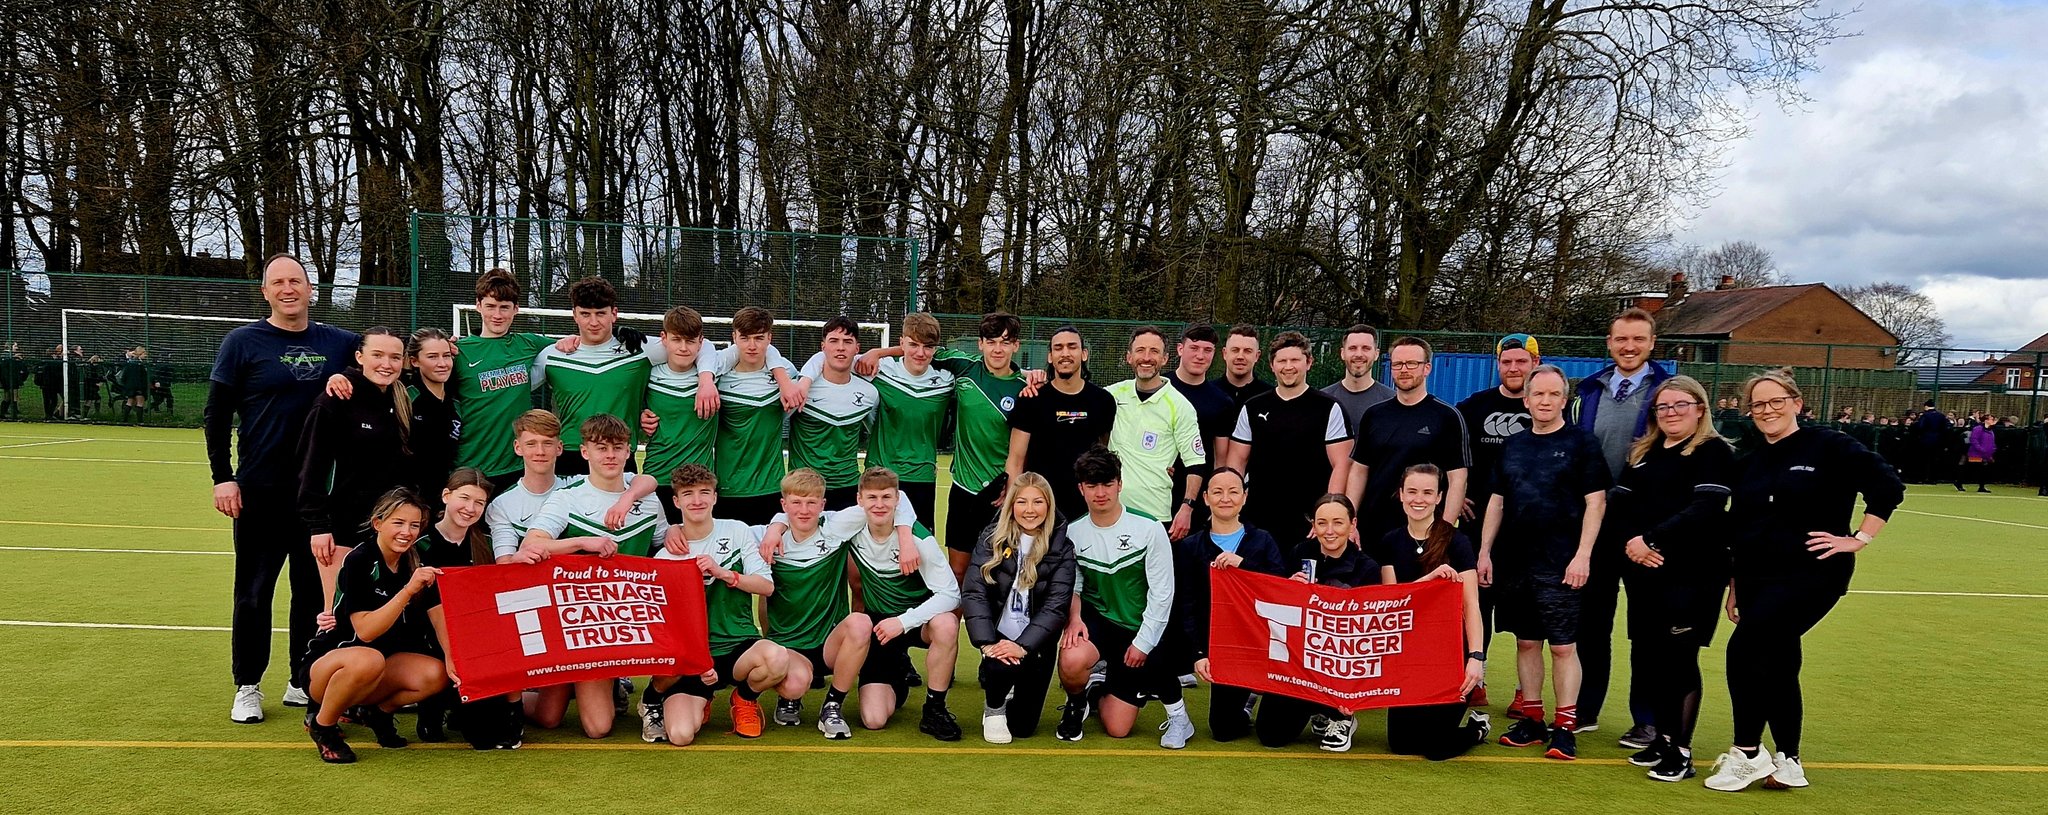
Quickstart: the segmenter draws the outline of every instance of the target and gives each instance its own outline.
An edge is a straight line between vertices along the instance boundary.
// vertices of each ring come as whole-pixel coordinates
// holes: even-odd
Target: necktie
[[[1616,388],[1615,399],[1618,401],[1626,401],[1630,396],[1632,380],[1624,378],[1619,383]]]

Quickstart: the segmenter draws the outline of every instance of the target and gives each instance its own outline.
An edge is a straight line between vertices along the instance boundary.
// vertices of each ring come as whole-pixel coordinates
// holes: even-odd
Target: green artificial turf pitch
[[[285,673],[281,633],[266,684],[268,722],[245,726],[228,722],[229,523],[212,510],[199,431],[0,423],[0,812],[264,812],[405,806],[436,812],[614,811],[823,812],[1293,812],[1404,807],[1417,811],[1660,812],[2014,812],[2048,797],[2048,742],[2037,740],[2048,611],[2048,500],[2009,486],[1987,496],[1917,486],[1878,544],[1861,557],[1853,593],[1805,641],[1806,754],[1812,786],[1804,791],[1724,793],[1648,781],[1613,741],[1626,724],[1624,644],[1602,731],[1581,736],[1582,760],[1567,764],[1491,744],[1441,764],[1384,755],[1383,715],[1364,712],[1353,752],[1334,756],[1305,743],[1278,750],[1208,740],[1203,690],[1188,697],[1200,734],[1184,752],[1157,747],[1158,706],[1148,706],[1132,739],[1110,740],[1093,725],[1079,744],[1051,739],[1052,708],[1037,737],[999,748],[978,741],[979,694],[967,649],[949,705],[967,730],[967,741],[943,745],[915,731],[919,691],[889,729],[828,743],[810,726],[819,695],[807,700],[806,724],[746,742],[728,734],[722,695],[704,737],[688,749],[640,743],[635,721],[622,718],[612,738],[593,742],[567,730],[530,731],[525,750],[482,754],[449,744],[380,751],[360,728],[349,729],[362,761],[346,768],[320,764],[293,711],[279,705]],[[1697,740],[1702,775],[1731,737],[1719,647],[1703,654],[1708,689]],[[1496,638],[1490,670],[1497,733],[1512,684],[1512,643]],[[40,626],[49,622],[200,627],[208,630]]]

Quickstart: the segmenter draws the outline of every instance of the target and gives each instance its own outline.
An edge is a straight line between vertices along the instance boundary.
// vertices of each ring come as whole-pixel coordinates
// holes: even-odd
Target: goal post
[[[575,331],[572,309],[522,307],[514,319],[516,329],[554,336],[566,336]],[[790,351],[802,348],[815,348],[825,324],[824,320],[778,318],[774,321],[776,337],[784,342],[784,355],[798,360]],[[481,332],[481,319],[474,304],[456,303],[451,305],[452,335],[457,339]],[[892,325],[885,322],[860,322],[862,345],[867,348],[888,347],[893,343]],[[664,314],[620,312],[617,323],[631,326],[653,337],[659,337]],[[708,338],[717,347],[724,347],[729,341],[708,335],[713,326],[730,326],[732,319],[728,317],[703,316]],[[800,352],[803,359],[810,355]]]
[[[228,332],[252,321],[248,318],[71,308],[64,308],[59,311],[59,342],[66,364],[60,366],[63,392],[60,402],[60,414],[70,419],[71,397],[74,392],[72,354],[73,347],[91,346],[89,353],[125,351],[140,345],[159,356],[182,358],[189,354],[205,353],[208,363]],[[167,323],[183,327],[167,331],[152,324]],[[109,358],[104,363],[118,364],[120,360]]]

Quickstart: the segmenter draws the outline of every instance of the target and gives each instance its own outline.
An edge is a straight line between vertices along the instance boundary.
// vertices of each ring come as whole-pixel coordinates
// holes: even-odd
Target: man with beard
[[[1427,392],[1427,380],[1432,366],[1432,352],[1425,340],[1404,336],[1391,346],[1389,356],[1397,397],[1363,411],[1353,440],[1352,461],[1345,494],[1359,509],[1357,518],[1359,540],[1373,541],[1405,522],[1395,497],[1404,469],[1417,463],[1435,464],[1445,475],[1447,486],[1443,508],[1444,521],[1455,523],[1463,507],[1471,459],[1464,420],[1455,408]]]
[[[1164,333],[1155,326],[1142,326],[1134,331],[1126,357],[1135,377],[1108,387],[1117,409],[1108,447],[1121,458],[1121,500],[1126,508],[1166,525],[1170,541],[1185,536],[1191,530],[1194,505],[1198,500],[1202,480],[1197,469],[1176,480],[1176,463],[1192,470],[1208,463],[1194,406],[1167,382],[1162,370],[1166,360]]]
[[[1322,389],[1324,393],[1336,399],[1343,408],[1348,432],[1355,433],[1359,417],[1367,408],[1395,397],[1394,390],[1383,382],[1375,381],[1373,375],[1380,353],[1377,343],[1376,329],[1361,322],[1347,329],[1343,338],[1340,353],[1345,366],[1345,373],[1342,379]]]
[[[1268,356],[1277,381],[1275,390],[1252,397],[1239,412],[1226,465],[1245,474],[1249,499],[1244,503],[1243,522],[1270,533],[1282,547],[1291,547],[1310,536],[1309,515],[1320,495],[1341,492],[1348,480],[1351,442],[1339,403],[1325,392],[1309,388],[1306,380],[1312,361],[1306,336],[1289,330],[1278,335]]]
[[[1070,325],[1054,330],[1048,348],[1049,387],[1041,388],[1034,394],[1022,396],[1009,416],[1011,430],[1010,447],[1005,472],[1012,480],[1024,472],[1034,472],[1045,478],[1053,490],[1052,500],[1062,519],[1075,520],[1088,514],[1073,471],[1075,461],[1088,449],[1108,442],[1117,409],[1116,400],[1103,388],[1086,380],[1087,349],[1078,329]]]
[[[1484,511],[1491,496],[1490,482],[1506,438],[1527,430],[1531,419],[1524,401],[1524,391],[1530,371],[1540,363],[1539,341],[1530,335],[1518,333],[1502,337],[1496,344],[1496,364],[1500,384],[1474,393],[1456,406],[1470,434],[1472,465],[1462,516],[1464,532],[1468,538],[1479,540]],[[1485,640],[1490,641],[1493,628],[1495,593],[1489,585],[1480,589],[1480,609]],[[1483,683],[1472,692],[1472,705],[1483,707],[1487,703]],[[1510,706],[1511,718],[1519,707]]]

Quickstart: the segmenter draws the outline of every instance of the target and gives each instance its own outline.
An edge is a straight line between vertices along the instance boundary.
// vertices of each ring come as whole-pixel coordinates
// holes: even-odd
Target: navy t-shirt
[[[1361,414],[1355,431],[1352,460],[1369,468],[1358,517],[1362,539],[1372,540],[1405,522],[1395,497],[1405,468],[1420,463],[1431,463],[1445,473],[1471,467],[1472,459],[1463,418],[1455,408],[1431,395],[1414,405],[1403,404],[1398,397],[1371,406]]]
[[[1523,432],[1509,437],[1503,442],[1499,464],[1492,474],[1491,492],[1505,500],[1501,529],[1495,538],[1493,559],[1497,569],[1550,581],[1560,581],[1579,544],[1587,494],[1607,491],[1612,483],[1603,452],[1591,433],[1568,423],[1552,433]]]
[[[349,366],[360,338],[353,332],[316,322],[301,332],[283,330],[263,319],[231,331],[221,345],[209,379],[236,389],[239,401],[232,407],[239,416],[237,482],[246,487],[294,487],[300,463],[297,446],[305,419],[329,377]]]
[[[1404,525],[1389,532],[1380,542],[1374,556],[1382,565],[1394,567],[1397,582],[1406,583],[1415,581],[1427,574],[1420,561],[1427,542],[1414,539]],[[1465,534],[1454,532],[1444,554],[1446,563],[1459,573],[1476,569],[1476,548]]]

